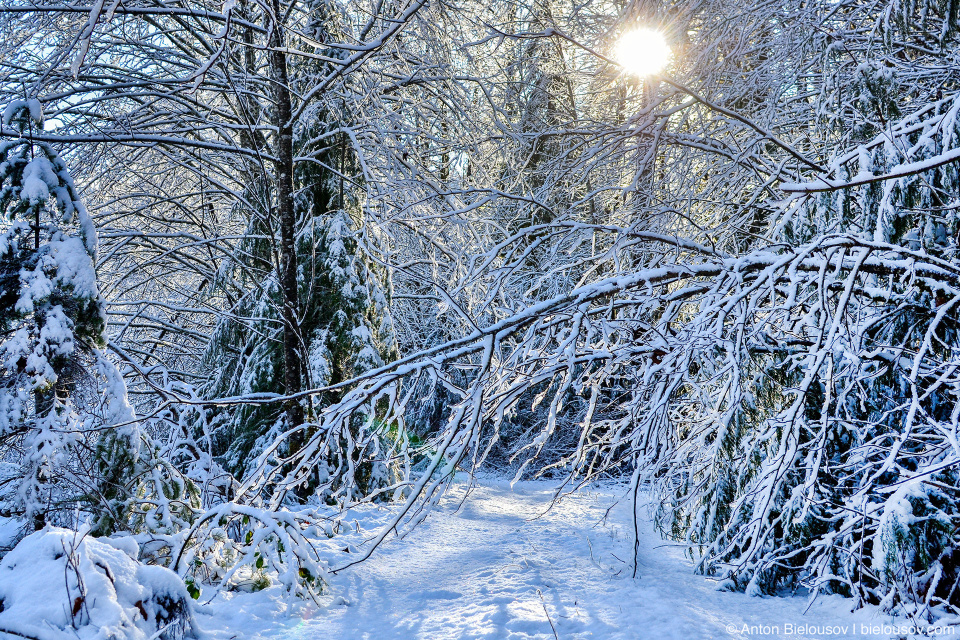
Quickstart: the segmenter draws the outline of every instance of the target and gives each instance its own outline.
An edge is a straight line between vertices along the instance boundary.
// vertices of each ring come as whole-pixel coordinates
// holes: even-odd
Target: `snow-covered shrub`
[[[310,540],[333,535],[334,527],[324,518],[309,511],[266,510],[233,503],[225,503],[208,510],[187,530],[166,538],[170,546],[169,566],[183,577],[193,596],[198,595],[200,583],[230,590],[258,591],[274,584],[281,584],[289,594],[305,598],[315,598],[323,591],[327,567]]]
[[[0,630],[44,639],[69,638],[88,640],[178,640],[197,637],[188,592],[178,575],[162,567],[145,565],[137,561],[138,546],[129,538],[93,538],[83,532],[48,527],[26,537],[0,561]]]
[[[232,475],[223,469],[210,453],[210,437],[205,426],[207,411],[202,405],[172,403],[148,418],[146,429],[157,435],[147,441],[150,445],[150,456],[144,455],[133,478],[134,494],[125,504],[123,528],[139,546],[141,561],[173,569],[184,581],[192,597],[198,596],[202,588],[234,590],[257,590],[279,583],[292,595],[310,598],[322,592],[326,570],[312,546],[311,538],[332,532],[331,527],[316,526],[325,519],[307,511],[291,512],[258,508],[263,502],[255,495],[238,495],[240,485]],[[196,399],[196,390],[177,382],[170,390],[185,398]]]

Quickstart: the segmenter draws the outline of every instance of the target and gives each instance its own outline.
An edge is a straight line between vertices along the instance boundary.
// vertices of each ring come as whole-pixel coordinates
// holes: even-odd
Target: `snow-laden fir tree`
[[[97,243],[95,229],[62,159],[51,146],[31,141],[31,133],[43,128],[41,105],[36,100],[13,103],[3,114],[3,125],[18,128],[21,137],[0,144],[0,207],[4,213],[0,250],[0,462],[3,475],[2,512],[24,518],[37,530],[49,523],[80,527],[74,516],[79,511],[93,536],[120,532],[145,535],[140,557],[146,562],[166,565],[178,571],[196,596],[195,582],[223,583],[238,572],[250,571],[266,585],[276,580],[306,596],[322,588],[319,565],[301,530],[306,523],[293,517],[277,522],[269,512],[251,513],[227,501],[234,483],[188,433],[191,410],[158,412],[152,419],[162,447],[140,429],[119,371],[102,350],[106,343],[104,302],[98,290],[94,262]],[[171,393],[189,393],[181,387],[172,387]],[[231,528],[237,539],[227,537],[224,529]],[[179,417],[181,429],[169,427]],[[270,535],[258,533],[268,527]]]
[[[301,378],[309,389],[333,385],[376,367],[394,350],[393,332],[381,277],[360,248],[358,221],[360,212],[358,168],[349,137],[336,131],[343,119],[339,105],[320,104],[306,108],[302,124],[294,131],[299,155],[310,160],[298,163],[294,176],[297,229],[296,241],[299,307],[297,328],[300,341]],[[205,392],[209,397],[240,396],[262,392],[285,393],[279,307],[281,303],[270,211],[241,210],[251,222],[241,248],[242,261],[227,263],[221,271],[220,284],[243,292],[232,314],[217,327],[204,360],[215,374]],[[218,451],[224,455],[228,468],[241,477],[257,462],[259,454],[288,428],[280,405],[249,404],[218,414],[212,422]],[[326,495],[341,486],[339,476],[350,476],[364,493],[386,480],[386,463],[369,459],[369,452],[355,450],[347,456],[348,442],[331,444],[327,453],[328,468],[316,468],[313,481],[300,488],[306,494],[323,483]],[[302,400],[308,425],[288,438],[281,453],[294,454],[314,431],[312,424],[326,405],[338,401],[340,393],[327,391]],[[328,41],[337,18],[336,7],[325,4],[316,7],[310,34],[319,42]],[[303,82],[323,73],[305,63],[291,75]],[[269,184],[247,185],[269,202]],[[324,55],[341,56],[341,51],[319,49]]]
[[[757,250],[783,261],[748,291],[729,296],[725,312],[738,317],[702,355],[688,359],[691,391],[715,413],[692,412],[709,427],[679,431],[675,450],[654,463],[664,495],[664,524],[698,550],[702,569],[727,577],[726,585],[757,595],[800,586],[840,593],[928,620],[960,612],[960,451],[956,437],[960,403],[956,375],[960,338],[958,280],[960,176],[956,161],[960,147],[960,96],[938,97],[939,89],[897,69],[889,57],[849,64],[842,73],[827,68],[847,80],[827,82],[821,112],[844,139],[823,179],[786,187],[791,194],[768,225],[774,250],[757,242]],[[700,302],[699,313],[710,319],[721,307],[715,300]],[[941,17],[945,39],[955,33],[953,9]],[[678,341],[708,334],[699,318]]]
[[[297,197],[302,224],[297,243],[300,281],[300,330],[305,367],[302,375],[311,389],[336,384],[382,364],[384,356],[392,350],[392,336],[385,296],[374,272],[358,248],[350,212],[338,207],[339,181],[324,178],[322,170],[298,177],[314,181]],[[240,396],[263,392],[284,393],[279,320],[276,313],[280,300],[276,277],[271,273],[247,292],[232,311],[236,317],[223,321],[214,335],[205,360],[216,372],[205,394],[211,397]],[[215,439],[231,470],[240,476],[256,462],[258,454],[286,429],[282,406],[250,404],[229,409],[213,418]],[[312,395],[306,414],[309,423],[328,403],[337,401],[337,392]],[[251,264],[223,276],[249,283]],[[267,243],[245,242],[248,259],[257,260],[252,245],[258,244],[267,249]],[[294,450],[303,438],[292,439]],[[260,255],[261,267],[270,258]],[[254,225],[263,218],[253,217]]]
[[[49,145],[32,141],[31,134],[43,128],[42,108],[37,100],[12,102],[3,112],[3,126],[18,129],[20,137],[0,142],[0,210],[2,214],[0,242],[0,460],[4,476],[2,501],[5,510],[31,520],[36,528],[71,511],[81,501],[96,507],[98,531],[108,533],[121,514],[141,442],[120,374],[100,349],[104,347],[105,314],[93,264],[97,243],[96,232],[61,156]]]

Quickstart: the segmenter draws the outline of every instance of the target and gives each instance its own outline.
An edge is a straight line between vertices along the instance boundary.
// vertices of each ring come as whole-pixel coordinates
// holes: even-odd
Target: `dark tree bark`
[[[284,358],[284,381],[286,394],[294,394],[302,390],[302,383],[299,326],[299,311],[295,233],[296,221],[294,203],[293,172],[293,148],[292,111],[285,53],[283,51],[283,36],[280,23],[284,11],[279,0],[273,0],[272,9],[274,14],[269,43],[270,51],[269,56],[275,103],[273,111],[276,129],[276,162],[277,204],[281,235],[280,258],[280,280],[283,297],[282,313]],[[285,404],[289,427],[298,426],[304,422],[304,411],[299,401],[291,400]]]

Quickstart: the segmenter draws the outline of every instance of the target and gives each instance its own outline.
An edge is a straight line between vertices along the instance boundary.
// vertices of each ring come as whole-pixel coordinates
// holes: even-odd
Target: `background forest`
[[[10,0],[0,7],[0,314],[0,515],[17,520],[22,535],[49,525],[103,539],[136,541],[140,562],[178,572],[191,593],[243,577],[312,598],[323,589],[328,568],[311,548],[312,538],[338,535],[334,512],[370,500],[402,504],[375,542],[425,519],[457,472],[490,469],[517,478],[552,475],[571,491],[599,477],[629,478],[633,496],[652,495],[662,535],[687,546],[700,571],[723,579],[726,588],[760,596],[801,587],[929,620],[960,614],[960,220],[960,0],[667,0],[656,2],[465,0],[95,0],[89,4]],[[639,78],[617,64],[617,39],[639,26],[661,32],[672,53],[663,72]]]

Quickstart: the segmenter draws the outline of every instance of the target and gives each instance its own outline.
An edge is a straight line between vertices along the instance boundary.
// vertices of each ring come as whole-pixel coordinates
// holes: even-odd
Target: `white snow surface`
[[[140,564],[136,558],[138,547],[130,538],[92,538],[67,529],[48,527],[26,537],[0,561],[0,636],[56,640],[176,640],[185,637],[194,637],[188,594],[183,583],[175,573],[162,567]]]
[[[335,638],[339,640],[552,639],[656,639],[789,638],[793,640],[840,637],[883,638],[899,637],[890,627],[910,625],[869,608],[850,613],[852,601],[838,596],[819,596],[811,606],[807,597],[754,597],[716,590],[716,581],[695,574],[681,547],[667,543],[654,532],[644,509],[641,517],[638,579],[631,578],[632,538],[631,508],[623,486],[611,485],[591,488],[567,497],[548,511],[554,488],[549,482],[508,482],[490,478],[481,480],[461,504],[466,484],[457,484],[424,523],[403,539],[391,536],[372,558],[332,577],[324,606],[290,601],[276,587],[255,593],[202,594],[196,622],[211,640],[283,638],[291,639]],[[328,557],[334,567],[348,563],[397,507],[364,506],[348,515],[351,532],[333,537]]]

